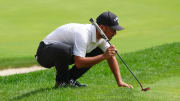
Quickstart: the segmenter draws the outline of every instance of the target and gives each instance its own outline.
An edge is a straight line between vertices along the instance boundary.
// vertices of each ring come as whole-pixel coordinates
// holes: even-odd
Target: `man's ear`
[[[105,30],[105,26],[103,25],[99,25],[100,28],[104,31]]]

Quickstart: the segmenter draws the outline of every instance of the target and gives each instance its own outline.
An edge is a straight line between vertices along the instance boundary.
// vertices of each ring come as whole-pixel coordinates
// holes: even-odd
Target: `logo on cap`
[[[118,18],[117,16],[114,20],[114,22],[118,22]]]

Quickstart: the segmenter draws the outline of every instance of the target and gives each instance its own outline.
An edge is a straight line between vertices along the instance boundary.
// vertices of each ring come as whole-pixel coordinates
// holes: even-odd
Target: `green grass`
[[[134,85],[135,89],[122,88],[118,88],[112,74],[105,61],[97,65],[93,68],[83,77],[79,81],[86,83],[90,86],[83,88],[67,88],[51,89],[54,85],[55,73],[54,69],[45,70],[26,74],[22,74],[4,77],[0,77],[0,101],[14,101],[18,100],[25,101],[42,101],[46,100],[53,101],[126,101],[180,101],[180,81],[180,51],[179,53],[180,41],[180,18],[180,0],[123,0],[97,0],[76,0],[72,1],[56,0],[18,0],[14,1],[10,0],[0,0],[0,69],[37,65],[37,63],[34,58],[34,55],[39,42],[48,34],[57,27],[64,24],[73,22],[82,23],[90,23],[88,21],[91,17],[96,18],[102,11],[111,11],[118,15],[120,23],[126,30],[117,33],[116,37],[111,41],[113,43],[122,55],[133,71],[138,77],[145,87],[151,87],[151,90],[147,92],[141,92],[137,83],[126,69],[120,64],[122,77],[125,81]],[[154,47],[165,43],[166,45]]]
[[[4,77],[0,77],[0,100],[3,101],[7,100],[8,101],[45,101],[43,100],[52,101],[179,101],[180,97],[180,68],[179,70],[180,62],[180,50],[179,52],[180,43],[174,43],[172,44],[167,44],[160,46],[135,52],[127,53],[122,55],[133,71],[144,85],[144,87],[151,87],[151,90],[147,92],[141,92],[139,86],[132,76],[127,70],[120,62],[121,73],[125,82],[127,82],[133,85],[135,89],[121,88],[117,87],[116,82],[106,62],[102,62],[94,67],[79,80],[80,82],[89,84],[87,88],[65,88],[51,89],[54,85],[55,81],[55,70],[54,68],[46,70],[25,74],[20,74]]]
[[[7,58],[4,58],[0,60],[1,62],[0,70],[1,69],[2,70],[3,69],[12,68],[27,67],[34,65],[38,65],[38,64],[34,57],[14,57],[10,58],[11,57]]]
[[[10,0],[0,0],[0,50],[0,68],[16,67],[23,66],[28,66],[36,64],[33,57],[36,51],[39,42],[48,34],[53,30],[59,26],[63,24],[74,22],[81,23],[90,23],[88,21],[91,17],[96,18],[101,12],[109,10],[115,13],[119,16],[119,21],[121,25],[125,27],[126,30],[119,32],[112,42],[122,54],[123,53],[131,52],[167,43],[178,42],[180,41],[180,24],[179,26],[180,18],[180,5],[179,7],[180,1],[176,0],[171,1],[167,0],[126,0],[122,1],[118,0],[101,0],[90,0],[92,1],[84,0],[65,1],[63,0],[18,0],[14,1]]]

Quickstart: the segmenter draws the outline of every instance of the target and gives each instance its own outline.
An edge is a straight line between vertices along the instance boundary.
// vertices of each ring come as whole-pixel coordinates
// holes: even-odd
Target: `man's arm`
[[[110,57],[112,58],[107,59],[109,65],[111,69],[111,70],[113,73],[117,82],[118,86],[123,87],[133,88],[133,86],[128,84],[124,82],[123,82],[120,72],[119,66],[115,56]]]
[[[99,55],[92,57],[85,57],[75,56],[74,58],[75,64],[77,67],[78,68],[89,67],[94,65],[106,59],[108,59],[113,56],[115,55],[115,47],[114,46],[110,46],[106,51],[104,54]]]
[[[132,85],[130,85],[126,83],[124,83],[121,77],[121,76],[118,63],[115,56],[116,52],[115,52],[116,50],[114,46],[110,46],[106,51],[104,54],[99,55],[92,57],[85,57],[75,56],[74,58],[75,64],[77,68],[89,67],[94,65],[106,59],[107,60],[110,67],[116,79],[118,86],[123,87],[133,88]]]
[[[78,68],[89,67],[90,67],[104,60],[105,58],[103,54],[100,54],[102,55],[98,55],[93,57],[85,57],[75,56],[74,58],[76,67]]]

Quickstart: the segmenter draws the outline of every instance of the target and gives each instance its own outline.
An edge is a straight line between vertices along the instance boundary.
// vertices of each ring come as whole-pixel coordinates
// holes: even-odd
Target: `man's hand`
[[[107,59],[109,65],[116,79],[117,83],[119,87],[124,87],[133,88],[133,86],[122,81],[121,75],[120,72],[118,63],[115,56],[116,52],[117,51],[113,45],[111,45],[106,51],[104,54],[105,59]]]
[[[114,56],[115,56],[117,50],[116,49],[112,44],[109,48],[107,48],[106,52],[104,54],[105,59],[108,59]]]
[[[133,86],[124,82],[122,82],[117,85],[120,87],[124,87],[133,88]]]

